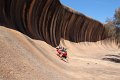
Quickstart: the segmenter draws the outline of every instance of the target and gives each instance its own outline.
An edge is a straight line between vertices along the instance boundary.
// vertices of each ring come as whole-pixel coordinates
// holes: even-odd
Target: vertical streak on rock
[[[7,26],[8,27],[13,28],[27,35],[32,38],[45,41],[47,43],[55,47],[55,46],[59,45],[61,37],[62,38],[74,42],[89,41],[91,42],[105,39],[106,37],[105,29],[102,23],[101,23],[86,16],[85,15],[73,10],[72,9],[65,6],[60,3],[59,0],[0,0],[0,24],[3,25],[3,24]]]

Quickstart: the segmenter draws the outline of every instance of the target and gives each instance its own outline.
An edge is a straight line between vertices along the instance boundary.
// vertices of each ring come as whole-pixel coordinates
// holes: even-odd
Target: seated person
[[[56,55],[60,56],[61,59],[65,58],[66,60],[67,56],[67,52],[65,48],[63,47],[58,47],[57,49],[56,47],[58,54]]]

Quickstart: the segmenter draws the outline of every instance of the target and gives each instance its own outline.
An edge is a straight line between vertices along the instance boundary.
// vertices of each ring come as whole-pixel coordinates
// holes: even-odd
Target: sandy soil
[[[14,30],[3,27],[0,26],[0,80],[70,80],[74,79],[75,80],[120,80],[120,63],[117,63],[112,61],[106,60],[102,60],[105,58],[120,58],[120,50],[115,44],[108,41],[104,42],[104,40],[101,44],[101,41],[95,42],[86,42],[76,43],[70,42],[66,40],[61,39],[61,45],[67,48],[69,59],[68,57],[69,63],[64,62],[57,56],[56,55],[56,49],[47,44],[43,41],[38,40],[34,40],[19,32]]]

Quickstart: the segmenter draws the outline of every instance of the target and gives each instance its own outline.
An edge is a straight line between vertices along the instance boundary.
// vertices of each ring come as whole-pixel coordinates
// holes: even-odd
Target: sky
[[[83,13],[85,15],[90,17],[103,23],[106,23],[104,22],[108,19],[106,18],[112,18],[114,16],[115,10],[116,9],[119,7],[120,7],[120,0],[60,0],[62,4],[66,5],[72,8],[73,9],[78,11],[79,12]]]

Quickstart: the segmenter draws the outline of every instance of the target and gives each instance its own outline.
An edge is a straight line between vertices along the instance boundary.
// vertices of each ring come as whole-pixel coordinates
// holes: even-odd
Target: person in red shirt
[[[61,47],[56,48],[58,53],[57,55],[63,60],[64,59],[62,58],[67,59],[67,52],[65,48],[60,46]]]
[[[58,53],[58,55],[60,55],[63,48],[60,46],[56,48]]]
[[[61,51],[60,57],[63,58],[65,58],[66,60],[67,56],[67,52],[65,48],[64,47]]]

